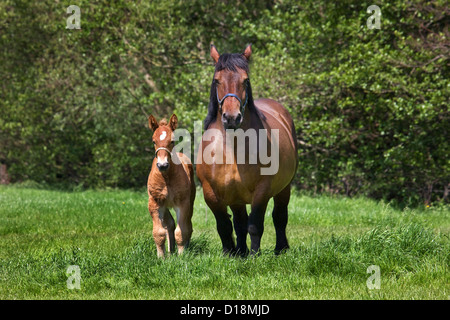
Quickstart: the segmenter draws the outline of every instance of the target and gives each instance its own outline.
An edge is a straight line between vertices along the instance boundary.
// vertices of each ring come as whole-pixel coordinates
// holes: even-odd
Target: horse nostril
[[[242,118],[241,113],[239,113],[236,117],[235,123],[238,124],[240,123]]]
[[[167,162],[162,164],[158,163],[157,162],[157,166],[160,171],[164,171],[168,169],[169,165],[169,163]]]
[[[228,123],[228,114],[227,113],[223,113],[222,116],[222,120],[224,123]]]

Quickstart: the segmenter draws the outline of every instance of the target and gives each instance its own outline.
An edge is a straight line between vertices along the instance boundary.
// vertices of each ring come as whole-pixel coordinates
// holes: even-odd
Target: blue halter
[[[228,97],[233,97],[237,99],[239,101],[240,105],[240,111],[243,116],[245,109],[245,108],[247,104],[248,100],[247,88],[245,91],[245,101],[243,105],[241,100],[236,94],[228,93],[221,99],[219,99],[218,94],[217,87],[216,90],[216,94],[220,109],[222,109],[222,104],[223,106],[224,100]]]

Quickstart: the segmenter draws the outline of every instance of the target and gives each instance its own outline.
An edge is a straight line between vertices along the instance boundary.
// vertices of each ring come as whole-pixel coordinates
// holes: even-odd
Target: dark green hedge
[[[12,181],[32,180],[52,184],[61,182],[89,187],[136,187],[145,185],[153,154],[146,116],[151,113],[161,117],[177,112],[181,127],[192,128],[193,122],[205,118],[213,66],[209,53],[210,43],[214,43],[220,52],[241,51],[248,42],[253,44],[251,79],[255,97],[269,97],[280,101],[291,111],[296,123],[300,149],[300,163],[295,182],[302,189],[351,195],[360,194],[412,203],[440,201],[447,197],[449,178],[449,14],[448,1],[239,1],[76,1],[21,1],[5,0],[0,3],[0,73],[1,78],[0,161],[6,165]],[[67,6],[77,4],[81,10],[81,30],[66,30]],[[366,9],[373,4],[379,5],[382,14],[380,29],[369,29],[365,23],[371,15]]]

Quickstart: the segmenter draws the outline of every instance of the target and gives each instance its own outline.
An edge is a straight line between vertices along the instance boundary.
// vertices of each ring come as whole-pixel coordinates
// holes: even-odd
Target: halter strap
[[[157,155],[158,151],[163,150],[167,151],[172,158],[172,152],[168,149],[164,147],[160,147],[158,148],[157,148],[155,152],[155,156]]]
[[[248,99],[247,88],[245,91],[245,101],[243,105],[241,100],[236,94],[228,93],[221,99],[219,99],[217,88],[216,89],[216,94],[219,105],[219,106],[221,109],[224,102],[224,100],[228,97],[232,97],[236,98],[239,102],[240,106],[240,110],[241,114],[243,114],[245,110],[246,104],[247,106]]]

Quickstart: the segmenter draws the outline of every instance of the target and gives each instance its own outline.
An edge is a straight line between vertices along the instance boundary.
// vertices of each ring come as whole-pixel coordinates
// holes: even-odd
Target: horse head
[[[248,45],[243,54],[236,53],[232,54],[227,53],[220,55],[215,46],[211,45],[210,55],[215,62],[215,71],[211,93],[215,89],[215,97],[218,109],[218,113],[225,129],[235,129],[239,128],[243,121],[247,105],[251,94],[250,87],[248,63],[252,52],[251,45]]]
[[[152,139],[154,144],[155,150],[155,155],[157,158],[157,168],[162,172],[167,171],[170,166],[170,162],[172,155],[172,151],[174,146],[174,142],[173,131],[177,128],[178,122],[178,117],[174,114],[170,117],[169,123],[164,119],[158,123],[154,116],[150,115],[148,119],[150,129],[153,130],[153,134]]]

